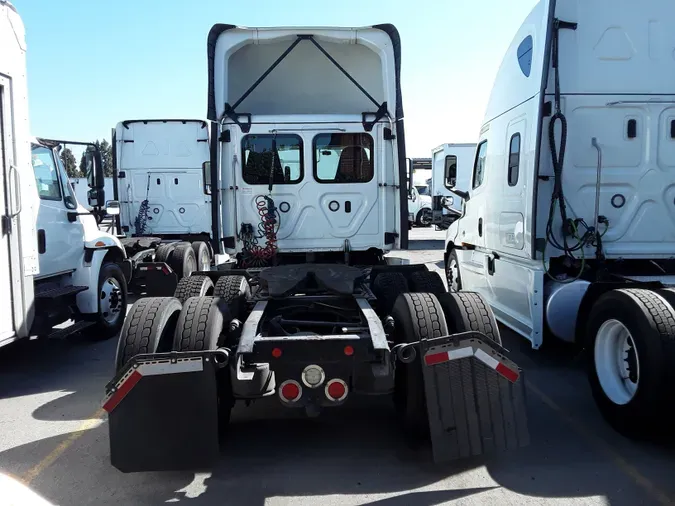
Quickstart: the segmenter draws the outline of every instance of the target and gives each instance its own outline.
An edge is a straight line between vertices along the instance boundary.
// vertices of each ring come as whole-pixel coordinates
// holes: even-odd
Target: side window
[[[62,195],[59,180],[59,174],[55,164],[53,154],[51,150],[43,146],[32,145],[32,163],[38,191],[40,199],[57,201],[62,199]]]
[[[521,139],[520,133],[516,133],[511,138],[510,143],[508,163],[508,186],[516,186],[519,176],[520,151]]]
[[[329,133],[316,135],[313,141],[314,176],[319,183],[364,183],[371,181],[374,177],[373,148],[373,139],[369,134],[361,133]]]
[[[478,147],[475,162],[474,168],[473,183],[473,189],[477,188],[483,183],[485,174],[485,168],[487,149],[487,141],[483,141]]]
[[[444,179],[446,188],[451,189],[456,186],[457,170],[457,157],[454,155],[448,155],[445,159],[445,175]]]
[[[518,60],[521,70],[526,77],[530,77],[532,63],[533,41],[532,36],[528,35],[521,43],[518,48],[517,52],[517,56]]]
[[[303,179],[304,170],[302,152],[302,140],[298,135],[290,134],[279,135],[265,134],[249,134],[242,139],[242,168],[243,178],[246,183],[252,185],[258,185],[269,184],[271,174],[274,184],[296,184]]]
[[[72,209],[77,209],[77,201],[75,196],[75,192],[71,182],[68,177],[67,172],[59,155],[56,159],[58,167],[63,183],[63,190],[65,195],[64,202],[67,208]]]

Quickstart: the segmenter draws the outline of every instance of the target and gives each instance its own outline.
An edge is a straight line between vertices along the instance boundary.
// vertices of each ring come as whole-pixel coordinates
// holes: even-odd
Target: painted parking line
[[[103,417],[105,412],[100,408],[91,415],[88,419],[84,421],[76,431],[72,433],[36,465],[21,476],[21,481],[27,486],[34,480],[47,468],[60,458],[62,454],[86,432],[97,427],[103,423]]]

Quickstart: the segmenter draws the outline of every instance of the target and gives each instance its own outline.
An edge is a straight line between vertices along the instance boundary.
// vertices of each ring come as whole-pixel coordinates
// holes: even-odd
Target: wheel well
[[[121,262],[126,258],[120,249],[116,247],[109,248],[104,257],[103,262],[115,262],[113,263]]]
[[[584,295],[581,302],[576,316],[575,331],[575,342],[583,347],[586,347],[586,337],[585,327],[592,308],[598,299],[607,292],[617,289],[624,289],[635,288],[655,290],[664,287],[660,282],[596,282],[591,284]]]

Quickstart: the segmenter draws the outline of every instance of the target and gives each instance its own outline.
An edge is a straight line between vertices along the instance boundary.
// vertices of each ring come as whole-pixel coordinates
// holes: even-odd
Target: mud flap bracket
[[[440,463],[463,458],[519,448],[529,444],[523,371],[503,354],[506,350],[483,334],[476,332],[468,332],[457,335],[432,339],[417,343],[416,350],[422,362],[423,377],[434,463]],[[408,350],[407,359],[412,354]]]

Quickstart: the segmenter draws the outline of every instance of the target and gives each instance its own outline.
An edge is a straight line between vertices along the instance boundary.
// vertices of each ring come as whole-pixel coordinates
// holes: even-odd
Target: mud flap
[[[108,412],[111,464],[122,472],[195,470],[207,468],[216,462],[219,455],[216,364],[211,353],[166,353],[153,355],[138,355],[128,362],[122,371],[109,383],[103,409]]]
[[[463,458],[519,448],[529,445],[523,371],[504,355],[505,350],[486,336],[476,332],[467,333],[425,341],[422,350],[424,384],[434,462],[439,463]]]

